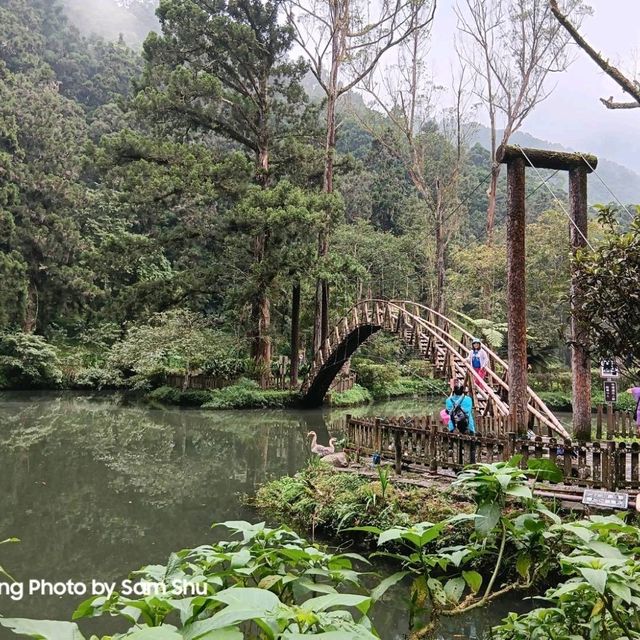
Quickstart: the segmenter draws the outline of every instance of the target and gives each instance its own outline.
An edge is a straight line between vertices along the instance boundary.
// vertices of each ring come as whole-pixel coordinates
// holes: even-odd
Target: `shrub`
[[[71,371],[67,377],[66,384],[72,388],[101,390],[104,389],[116,389],[124,386],[124,380],[120,372],[111,368],[94,366],[92,367],[82,368],[76,371]]]
[[[219,409],[252,408],[282,408],[290,406],[299,398],[297,392],[274,390],[262,390],[256,382],[243,378],[234,385],[211,391],[209,401],[203,405],[204,408]]]
[[[399,381],[400,377],[400,370],[398,366],[394,364],[377,364],[365,359],[360,359],[354,361],[352,366],[358,377],[359,383],[370,391],[375,399],[379,399],[389,397],[388,388]]]
[[[413,523],[424,521],[435,522],[458,513],[471,510],[470,504],[459,500],[447,489],[441,491],[391,484],[383,486],[382,477],[375,481],[355,474],[338,472],[324,463],[313,463],[293,477],[285,477],[269,482],[259,489],[255,498],[255,505],[277,520],[311,531],[321,531],[327,534],[352,540],[352,533],[345,531],[348,527],[373,525],[382,527],[407,526]]]
[[[43,337],[24,333],[0,334],[0,383],[5,388],[55,388],[60,387],[63,377],[58,356],[54,347],[47,343]]]
[[[122,618],[116,625],[105,622],[103,626],[128,627],[124,633],[102,636],[102,640],[119,638],[168,640],[172,639],[201,638],[236,640],[245,637],[281,640],[310,636],[350,640],[375,640],[379,637],[367,615],[371,606],[405,574],[401,573],[379,582],[372,591],[363,586],[362,573],[356,570],[356,561],[366,562],[355,554],[332,553],[322,547],[310,543],[284,527],[269,529],[264,523],[252,524],[241,520],[221,524],[234,534],[234,538],[171,553],[166,566],[149,565],[132,574],[138,581],[143,580],[149,587],[149,595],[127,597],[115,591],[112,597],[93,596],[80,603],[73,615],[74,620],[99,616]],[[0,617],[0,626],[11,630],[17,635],[26,635],[43,640],[85,639],[76,623]],[[366,584],[372,582],[370,572]]]
[[[155,384],[167,373],[180,373],[193,375],[201,371],[225,377],[234,377],[246,367],[244,361],[238,357],[238,350],[232,337],[212,329],[203,317],[186,310],[175,310],[154,315],[146,325],[132,327],[125,339],[112,345],[107,364],[123,373],[134,387],[142,387]]]
[[[172,387],[167,386],[163,386],[153,390],[146,396],[147,400],[170,405],[198,407],[203,405],[211,400],[211,392],[207,390],[203,390],[193,389],[185,391]]]
[[[336,407],[344,407],[373,402],[373,398],[370,392],[365,388],[355,383],[352,388],[346,391],[337,393],[333,393],[330,395],[329,404]]]

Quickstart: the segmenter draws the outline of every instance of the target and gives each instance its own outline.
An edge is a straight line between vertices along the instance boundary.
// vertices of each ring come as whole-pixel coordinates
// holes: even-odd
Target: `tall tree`
[[[491,131],[491,178],[488,194],[486,231],[488,242],[492,241],[495,222],[497,188],[501,167],[495,158],[498,146],[507,144],[512,134],[517,131],[534,108],[553,92],[547,81],[549,74],[565,70],[572,61],[567,48],[570,39],[553,17],[547,0],[460,0],[456,6],[459,30],[462,35],[459,52],[471,67],[477,80],[477,93],[486,107]],[[566,0],[567,11],[579,22],[587,10],[581,0]]]
[[[422,24],[414,18],[428,0],[381,0],[373,5],[367,0],[285,0],[290,24],[294,26],[296,40],[307,55],[313,75],[326,96],[326,126],[323,189],[326,193],[333,193],[334,166],[337,129],[337,105],[339,98],[355,87],[375,69],[383,55],[405,39]],[[314,352],[324,343],[328,335],[328,319],[329,295],[327,278],[320,277],[317,284],[314,335]],[[320,260],[324,259],[328,252],[328,228],[321,230],[318,240],[318,253]],[[427,21],[433,17],[432,12]]]
[[[253,155],[255,182],[263,188],[269,187],[273,155],[281,141],[294,132],[299,133],[307,97],[299,82],[307,67],[302,61],[290,62],[289,55],[294,36],[292,26],[281,23],[280,12],[284,0],[224,0],[213,3],[203,0],[163,0],[157,10],[163,35],[151,34],[143,46],[146,60],[145,87],[138,97],[138,103],[169,129],[179,127],[186,140],[194,130],[228,139]],[[259,369],[268,371],[271,359],[270,304],[266,289],[257,289],[251,301],[252,331],[252,354]],[[252,239],[252,259],[257,265],[265,259],[265,233],[261,232]]]
[[[452,123],[445,117],[445,128],[436,123],[437,112],[432,99],[431,81],[426,72],[426,54],[429,42],[429,32],[433,11],[425,5],[411,17],[415,27],[409,37],[400,44],[397,64],[391,65],[380,73],[381,80],[377,81],[371,76],[363,80],[362,86],[373,99],[377,111],[370,111],[368,117],[360,119],[366,128],[390,154],[399,160],[410,178],[421,201],[429,231],[435,246],[435,265],[436,279],[435,296],[430,302],[440,313],[444,313],[446,266],[445,261],[447,245],[456,222],[451,216],[458,207],[458,186],[464,159],[462,140],[464,125],[462,89],[464,72],[458,85],[459,90],[453,111]],[[377,114],[380,109],[386,117],[382,122]],[[447,139],[448,132],[453,138]]]

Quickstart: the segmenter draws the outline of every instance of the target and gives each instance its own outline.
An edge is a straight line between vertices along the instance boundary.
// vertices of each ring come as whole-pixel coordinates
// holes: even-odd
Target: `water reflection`
[[[57,581],[119,581],[141,564],[165,562],[169,552],[211,540],[210,524],[215,521],[258,518],[242,501],[241,494],[252,494],[257,486],[267,479],[297,472],[309,456],[308,430],[315,430],[323,443],[343,429],[345,414],[402,415],[425,413],[436,408],[421,401],[400,401],[350,410],[214,412],[119,405],[107,399],[88,396],[33,394],[0,394],[0,540],[12,535],[21,538],[21,544],[2,547],[2,562],[19,580],[42,579]],[[0,610],[4,615],[69,619],[79,598],[35,596],[17,603],[0,596]],[[385,638],[403,638],[407,632],[403,591],[398,589],[389,607],[381,607],[377,623]],[[463,637],[459,620],[441,638],[481,637],[483,613],[467,620]],[[113,622],[97,620],[86,626],[88,632],[107,632]]]

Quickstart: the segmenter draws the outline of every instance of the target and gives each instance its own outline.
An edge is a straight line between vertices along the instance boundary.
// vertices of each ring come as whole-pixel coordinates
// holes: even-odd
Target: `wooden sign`
[[[604,398],[606,403],[613,403],[617,402],[617,382],[613,380],[604,380]]]
[[[629,497],[628,493],[611,492],[586,489],[583,495],[582,503],[589,506],[595,506],[616,509],[627,509]]]

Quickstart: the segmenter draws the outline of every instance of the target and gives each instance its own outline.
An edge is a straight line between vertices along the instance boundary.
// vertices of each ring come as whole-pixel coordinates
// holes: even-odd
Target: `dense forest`
[[[102,385],[147,369],[265,372],[278,355],[292,355],[291,324],[300,325],[301,350],[310,356],[320,289],[328,325],[362,296],[410,299],[482,320],[473,328],[489,336],[498,334],[505,321],[505,224],[506,180],[503,171],[496,183],[495,227],[487,227],[488,188],[492,175],[491,154],[473,140],[475,112],[430,100],[423,104],[408,141],[420,167],[407,163],[407,142],[394,126],[393,113],[373,106],[366,93],[351,89],[334,102],[337,114],[330,190],[326,184],[327,96],[320,91],[306,61],[296,57],[295,34],[283,18],[284,2],[242,2],[208,8],[198,2],[164,1],[158,9],[159,33],[149,33],[141,52],[130,48],[122,38],[112,41],[81,33],[69,20],[58,0],[0,0],[0,329],[3,333],[4,384],[29,384],[54,348],[67,384]],[[570,259],[566,217],[554,195],[567,199],[561,184],[530,175],[527,197],[527,241],[530,349],[547,363],[565,363]],[[39,348],[43,360],[26,364],[17,355]],[[148,20],[153,7],[144,2],[137,10]],[[593,220],[594,238],[604,232]],[[117,371],[105,372],[107,360]]]

